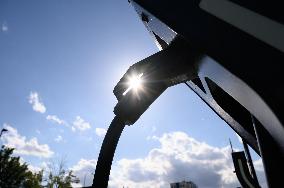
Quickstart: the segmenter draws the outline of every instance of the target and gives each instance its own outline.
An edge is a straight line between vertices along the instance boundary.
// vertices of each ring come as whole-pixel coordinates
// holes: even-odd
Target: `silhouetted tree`
[[[3,188],[17,188],[21,187],[28,188],[39,188],[42,176],[41,173],[37,174],[33,174],[32,172],[28,170],[28,167],[26,163],[22,164],[20,163],[20,159],[21,158],[12,156],[14,150],[13,148],[9,148],[2,145],[0,152],[0,187]]]
[[[28,172],[26,179],[23,184],[23,187],[26,188],[39,188],[43,187],[41,186],[43,179],[43,170],[40,171],[36,173]]]
[[[20,164],[20,157],[12,156],[14,149],[6,147],[3,145],[0,151],[0,188],[40,188],[44,187],[51,188],[72,188],[71,183],[79,183],[79,179],[75,176],[71,170],[69,171],[64,169],[64,162],[62,159],[58,165],[54,165],[44,172],[44,170],[34,173],[29,170],[26,163]]]
[[[69,171],[64,169],[65,164],[64,160],[62,160],[58,163],[60,164],[55,165],[54,163],[51,165],[50,166],[47,179],[46,178],[47,184],[47,186],[45,187],[52,188],[72,188],[71,184],[74,183],[79,183],[79,179],[74,175],[73,174],[72,170]]]

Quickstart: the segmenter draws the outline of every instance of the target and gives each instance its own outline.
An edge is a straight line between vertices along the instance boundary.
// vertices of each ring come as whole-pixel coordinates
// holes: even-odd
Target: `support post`
[[[252,176],[255,181],[256,184],[260,187],[259,183],[255,170],[252,159],[250,153],[248,146],[249,145],[245,142],[246,141],[242,139],[243,144],[244,148],[244,149],[248,163],[250,171],[250,172]]]
[[[118,117],[116,116],[111,123],[109,127],[105,137],[102,145],[97,163],[95,172],[93,182],[92,188],[107,188],[109,179],[110,171],[115,151],[118,142],[121,134],[125,126],[124,122]]]
[[[284,158],[283,154],[277,144],[267,130],[252,116],[251,115],[256,136],[262,159],[266,177],[268,186],[270,188],[278,187],[282,185],[283,185],[283,178],[284,162]]]

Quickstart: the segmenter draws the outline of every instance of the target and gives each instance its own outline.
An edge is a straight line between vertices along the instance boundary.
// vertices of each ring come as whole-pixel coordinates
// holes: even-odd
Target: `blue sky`
[[[100,0],[96,1],[86,0],[52,0],[48,1],[36,0],[21,1],[17,0],[0,0],[0,127],[9,127],[9,131],[1,140],[2,144],[14,146],[23,160],[35,168],[39,168],[51,161],[66,157],[67,167],[73,169],[81,179],[87,173],[87,183],[90,184],[92,178],[89,174],[94,171],[95,164],[103,138],[103,134],[114,116],[113,111],[116,101],[112,91],[115,85],[130,65],[158,51],[153,40],[127,0]],[[238,138],[228,125],[210,110],[197,95],[184,85],[178,85],[167,90],[141,117],[135,125],[125,128],[117,148],[111,179],[113,187],[119,187],[121,182],[137,187],[146,187],[158,181],[157,187],[168,187],[167,183],[159,171],[150,171],[157,175],[157,179],[147,179],[147,168],[150,168],[149,157],[165,156],[166,147],[165,142],[179,139],[179,135],[187,141],[182,143],[193,143],[193,139],[202,148],[205,143],[214,151],[218,151],[224,154],[223,158],[227,158],[225,169],[231,167],[228,145],[228,137],[232,140],[234,147],[241,148]],[[216,183],[215,187],[237,185],[236,179],[226,180],[223,171],[217,172],[219,180],[215,179]],[[188,177],[182,174],[178,175],[171,170],[171,173],[164,172],[169,181],[179,181]],[[124,168],[125,176],[120,178],[114,174]],[[165,169],[175,169],[175,163],[169,163],[171,167]],[[160,151],[159,155],[152,156],[154,151]],[[177,157],[170,155],[167,160]],[[142,172],[144,178],[137,175]],[[185,152],[183,149],[174,151]],[[254,156],[255,160],[259,163],[258,158]],[[137,170],[131,171],[130,166]],[[199,182],[197,175],[194,180]]]

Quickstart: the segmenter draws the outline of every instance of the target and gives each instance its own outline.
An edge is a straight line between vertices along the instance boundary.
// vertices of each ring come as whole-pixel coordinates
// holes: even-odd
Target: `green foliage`
[[[26,179],[27,180],[23,183],[23,187],[26,188],[39,188],[43,187],[41,185],[43,178],[43,170],[39,171],[41,172],[36,173],[28,172]]]
[[[14,149],[3,146],[2,145],[0,152],[0,187],[3,188],[17,188],[23,186],[21,187],[31,188],[29,187],[35,188],[40,187],[39,180],[37,180],[38,176],[29,171],[26,163],[22,164],[20,163],[20,159],[21,158],[12,156]],[[28,185],[32,185],[33,186],[28,186]]]
[[[79,180],[75,175],[74,176],[72,171],[66,171],[64,168],[64,161],[61,161],[57,169],[54,164],[50,169],[49,174],[47,180],[47,187],[50,188],[72,188],[71,184],[74,183],[79,183]]]
[[[20,188],[18,187],[27,188],[40,188],[44,187],[51,188],[71,188],[71,183],[79,183],[79,179],[74,175],[72,171],[66,171],[64,168],[64,162],[62,161],[60,162],[58,170],[54,168],[50,168],[50,170],[46,173],[48,177],[44,178],[44,170],[42,170],[37,173],[33,173],[28,170],[28,166],[26,163],[22,164],[20,162],[20,158],[12,156],[14,149],[2,146],[0,152],[0,188]],[[43,183],[46,186],[42,186]]]

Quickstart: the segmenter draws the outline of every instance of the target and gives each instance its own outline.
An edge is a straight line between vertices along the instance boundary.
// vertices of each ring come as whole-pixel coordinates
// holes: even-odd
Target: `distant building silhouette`
[[[170,183],[170,187],[173,188],[198,188],[196,184],[190,181],[181,181],[183,182]]]

